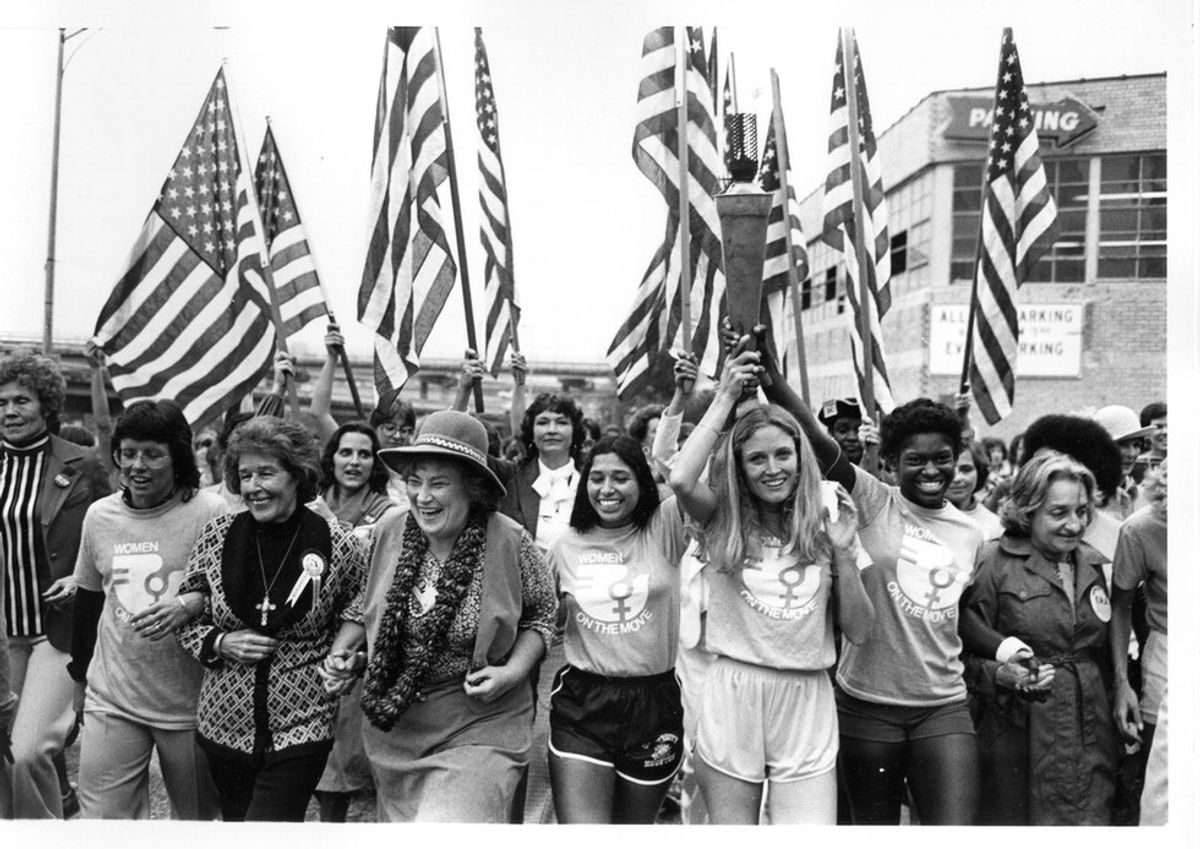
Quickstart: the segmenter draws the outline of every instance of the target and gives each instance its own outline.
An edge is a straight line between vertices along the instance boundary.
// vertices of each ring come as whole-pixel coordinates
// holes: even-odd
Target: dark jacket
[[[48,573],[39,575],[39,582],[45,591],[55,581],[73,574],[81,538],[82,522],[90,504],[111,493],[108,474],[103,465],[81,447],[52,435],[47,449],[46,466],[37,505],[47,560]],[[46,607],[44,620],[47,638],[53,647],[65,653],[71,650],[72,618],[72,604],[59,607]]]
[[[532,538],[536,540],[541,498],[532,487],[540,472],[536,457],[525,461],[515,467],[509,478],[501,477],[506,487],[506,496],[499,502],[498,511],[521,524]],[[499,476],[499,471],[493,468]]]
[[[1112,673],[1108,638],[1111,609],[1101,565],[1105,558],[1085,543],[1075,553],[1074,611],[1054,564],[1037,552],[1028,540],[1007,535],[984,545],[976,578],[960,601],[960,631],[983,769],[982,824],[1109,824],[1119,747],[1111,710]],[[1055,675],[1048,699],[1038,702],[995,686],[996,651],[1004,637],[1017,637],[1030,646],[1038,658],[1055,666]]]

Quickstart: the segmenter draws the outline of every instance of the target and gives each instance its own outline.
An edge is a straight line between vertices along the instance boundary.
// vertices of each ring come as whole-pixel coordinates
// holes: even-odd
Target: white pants
[[[153,750],[157,749],[165,787],[176,818],[186,820],[216,820],[219,810],[206,758],[195,742],[195,729],[160,729],[111,714],[87,711],[81,736],[78,791],[82,818],[115,819],[150,819],[150,761]]]
[[[1140,825],[1166,825],[1168,821],[1168,744],[1166,687],[1164,686],[1157,712],[1157,723],[1149,754],[1140,805]]]
[[[71,656],[54,648],[45,637],[16,637],[8,639],[12,671],[12,689],[20,698],[12,727],[12,746],[14,762],[11,766],[0,760],[0,819],[42,819],[62,817],[62,796],[53,758],[63,750],[74,719],[73,704],[74,684],[65,668]]]

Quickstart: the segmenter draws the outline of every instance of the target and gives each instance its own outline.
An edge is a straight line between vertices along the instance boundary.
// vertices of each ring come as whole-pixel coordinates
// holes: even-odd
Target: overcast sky
[[[721,57],[736,53],[740,108],[760,112],[760,140],[770,106],[769,68],[779,71],[793,159],[793,181],[802,196],[822,182],[833,58],[840,24],[856,26],[877,131],[883,131],[932,90],[993,85],[1002,26],[1013,25],[1028,82],[1169,71],[1172,118],[1192,116],[1190,3],[1176,1],[1042,3],[768,3],[688,4],[687,12],[663,3],[500,2],[451,4],[430,22],[425,4],[372,4],[335,17],[301,5],[257,4],[252,12],[230,4],[207,4],[181,14],[173,3],[71,4],[0,13],[0,67],[7,90],[0,154],[5,165],[0,252],[5,288],[20,294],[0,314],[0,335],[41,336],[57,25],[103,27],[70,40],[64,87],[58,230],[55,335],[68,341],[87,338],[223,57],[252,155],[257,152],[269,114],[333,307],[357,352],[369,351],[369,337],[353,320],[365,249],[366,207],[376,93],[386,24],[440,24],[477,320],[482,315],[482,257],[477,234],[472,72],[473,25],[483,25],[492,66],[510,196],[517,287],[525,308],[520,337],[531,360],[600,361],[662,233],[665,207],[630,159],[642,36],[655,25],[677,23],[719,25]],[[460,294],[455,293],[425,352],[457,357],[465,343]],[[314,324],[292,344],[302,350],[319,351],[322,328]],[[1172,159],[1172,193],[1182,186],[1181,160]]]

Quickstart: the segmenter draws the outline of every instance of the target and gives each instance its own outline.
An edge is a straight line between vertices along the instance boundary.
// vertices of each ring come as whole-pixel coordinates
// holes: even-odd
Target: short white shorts
[[[701,701],[695,751],[709,766],[732,777],[751,782],[786,782],[808,779],[834,770],[838,748],[838,722],[832,685],[826,671],[780,671],[717,656],[707,674]]]

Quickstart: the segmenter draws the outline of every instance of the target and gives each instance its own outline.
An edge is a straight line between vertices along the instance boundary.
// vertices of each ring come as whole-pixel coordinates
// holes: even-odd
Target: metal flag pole
[[[320,271],[315,250],[310,232],[305,228],[304,235],[309,244],[309,255],[325,307],[326,313],[329,323],[337,325],[337,321],[331,306],[329,294]],[[351,395],[359,418],[365,420],[367,417],[363,407],[347,353],[344,346],[340,350],[339,358],[342,364]],[[304,215],[300,213],[300,204],[293,186],[291,198],[293,204],[297,209],[298,218],[302,222],[306,220]],[[273,125],[269,114],[266,119],[269,134],[274,137]],[[272,145],[278,154],[278,148],[277,143]],[[282,157],[278,166],[283,170]]]
[[[682,347],[690,353],[693,349],[691,310],[691,268],[689,176],[688,103],[687,72],[688,55],[687,28],[678,26],[674,28],[676,51],[676,82],[675,89],[678,100],[677,124],[679,176],[679,192],[678,199],[680,263],[680,304]]]
[[[870,321],[871,307],[871,293],[867,282],[868,262],[864,236],[865,224],[864,192],[859,130],[859,105],[857,99],[857,51],[853,28],[842,28],[841,33],[848,114],[848,138],[850,150],[850,166],[853,194],[853,215],[856,222],[854,244],[859,280],[859,328],[863,360],[863,385],[861,389],[865,416],[873,419],[875,415],[873,352],[873,334]],[[866,448],[866,469],[878,469],[877,447],[869,444]]]
[[[446,143],[448,178],[450,187],[462,289],[468,346],[479,353],[476,336],[461,212],[448,106],[439,30],[436,26],[434,30],[435,44],[435,53],[440,100],[443,116]],[[474,395],[476,411],[481,414],[484,410],[484,405],[481,382],[474,382]]]
[[[260,268],[269,297],[270,315],[276,334],[278,351],[289,353],[280,310],[278,294],[275,287],[272,267],[254,181],[254,172],[251,168],[238,106],[229,77],[228,60],[224,59],[222,63],[226,87],[226,94],[234,123],[235,142],[238,148],[239,164],[246,178],[247,188],[247,201],[252,213],[252,222],[260,247]],[[294,376],[286,381],[289,404],[294,418],[299,418],[299,401]]]
[[[793,258],[793,250],[788,173],[789,168],[787,138],[782,110],[779,79],[773,67],[770,72],[772,86],[774,123],[778,176],[783,199],[783,214],[785,229],[789,291],[792,297],[797,351],[797,366],[799,373],[802,398],[811,408],[802,317],[802,301],[796,267]]]

